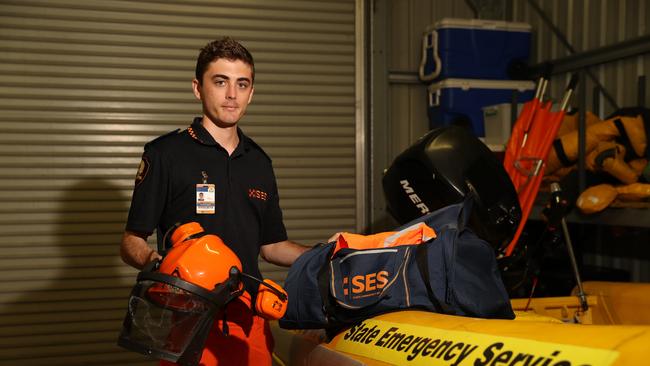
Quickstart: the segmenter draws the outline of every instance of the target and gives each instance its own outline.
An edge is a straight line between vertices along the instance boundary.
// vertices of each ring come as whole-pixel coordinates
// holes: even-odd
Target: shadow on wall
[[[28,260],[33,259],[36,270],[24,270],[23,288],[28,289],[1,307],[2,313],[1,318],[8,319],[0,327],[0,365],[102,365],[131,364],[152,365],[157,364],[139,355],[122,350],[116,343],[126,310],[129,292],[134,283],[137,271],[123,264],[119,256],[119,248],[128,209],[126,193],[117,186],[104,180],[89,179],[80,181],[63,192],[53,222],[44,224],[51,225],[51,229],[37,235],[36,243],[25,244],[41,249],[25,252],[30,254]]]
[[[586,230],[583,234],[583,242],[590,244],[585,246],[585,264],[599,268],[609,268],[611,272],[615,270],[622,271],[629,273],[629,280],[633,282],[641,282],[650,283],[650,245],[650,228],[642,228],[622,227],[600,225],[591,230]]]

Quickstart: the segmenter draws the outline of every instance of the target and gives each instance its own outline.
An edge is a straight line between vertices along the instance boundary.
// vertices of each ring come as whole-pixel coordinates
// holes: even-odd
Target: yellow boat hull
[[[531,300],[517,299],[511,301],[518,317],[514,320],[492,320],[453,316],[420,311],[402,311],[380,315],[369,319],[339,334],[329,342],[322,342],[322,333],[318,331],[286,331],[273,326],[276,343],[277,363],[288,365],[422,365],[479,366],[514,365],[541,366],[595,365],[650,365],[650,284],[628,284],[589,282],[585,284],[590,309],[586,312],[581,311],[577,297],[536,298]]]

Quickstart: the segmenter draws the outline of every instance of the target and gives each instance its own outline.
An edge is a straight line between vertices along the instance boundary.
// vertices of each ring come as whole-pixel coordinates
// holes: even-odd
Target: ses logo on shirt
[[[252,188],[248,189],[248,194],[249,198],[258,199],[264,201],[266,201],[268,198],[268,194],[265,192],[258,189],[255,189]]]

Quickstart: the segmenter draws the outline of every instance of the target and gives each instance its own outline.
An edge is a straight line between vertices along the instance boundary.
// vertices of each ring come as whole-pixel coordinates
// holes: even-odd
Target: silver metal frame
[[[366,153],[367,139],[367,105],[366,68],[367,61],[366,52],[366,33],[367,13],[365,0],[356,0],[355,5],[355,118],[356,154],[356,228],[357,232],[362,232],[366,229],[368,220],[368,205],[369,201],[368,194],[368,154]]]

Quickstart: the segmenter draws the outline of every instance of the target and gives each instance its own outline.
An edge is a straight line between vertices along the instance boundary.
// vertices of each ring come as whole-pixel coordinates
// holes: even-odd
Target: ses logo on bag
[[[388,281],[389,275],[389,271],[379,271],[375,273],[370,273],[363,275],[357,275],[352,277],[351,280],[347,276],[343,278],[343,287],[344,295],[348,297],[350,289],[353,295],[353,298],[363,297],[372,295],[385,287]]]

